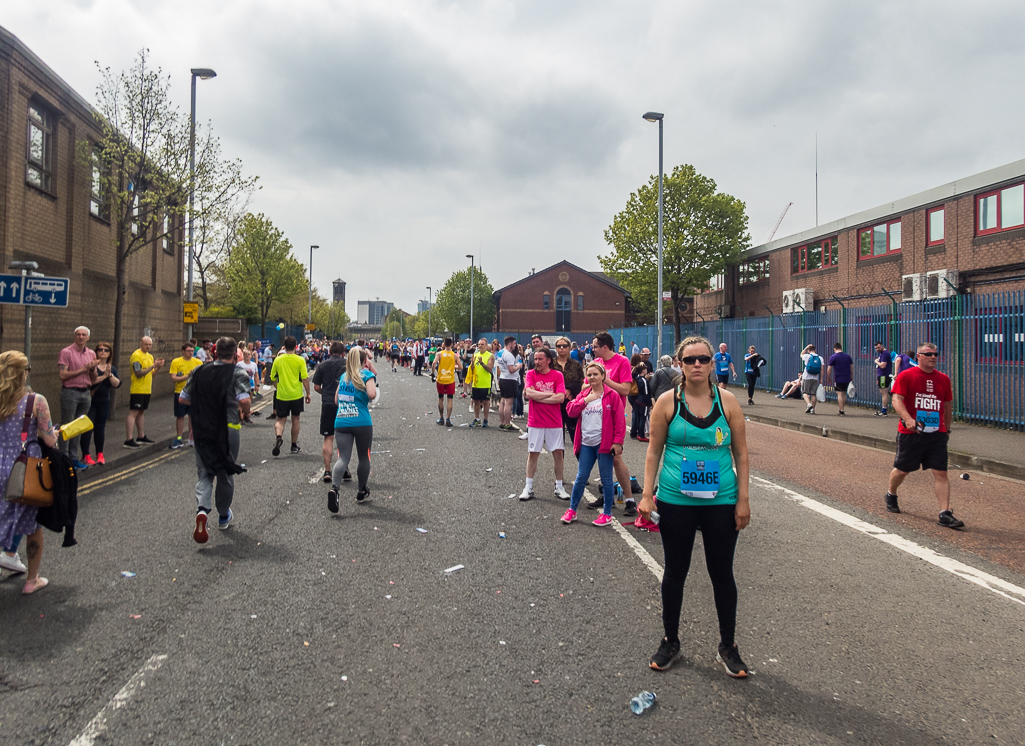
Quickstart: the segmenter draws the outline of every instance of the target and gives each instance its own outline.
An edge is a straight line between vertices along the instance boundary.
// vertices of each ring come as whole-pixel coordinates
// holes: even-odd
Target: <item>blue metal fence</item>
[[[283,343],[285,337],[292,336],[300,341],[304,339],[305,331],[305,327],[301,325],[286,325],[281,329],[277,329],[277,324],[268,322],[266,329],[266,337],[261,336],[261,326],[258,324],[248,326],[248,340],[269,339],[275,347],[280,347]]]
[[[800,352],[811,342],[827,360],[837,340],[854,360],[855,405],[878,406],[880,397],[875,378],[874,343],[880,341],[894,351],[915,350],[920,342],[934,342],[940,349],[939,369],[951,377],[954,393],[954,414],[959,420],[1025,432],[1025,290],[996,293],[963,295],[950,298],[867,307],[844,308],[771,316],[725,319],[685,325],[681,334],[705,336],[715,345],[726,341],[735,360],[739,384],[743,380],[743,356],[751,344],[768,360],[756,388],[778,392],[785,381],[796,378],[801,370]],[[614,339],[655,349],[655,326],[608,329]],[[663,351],[672,351],[674,344],[672,326],[664,328]],[[835,401],[835,392],[828,388],[828,398]]]

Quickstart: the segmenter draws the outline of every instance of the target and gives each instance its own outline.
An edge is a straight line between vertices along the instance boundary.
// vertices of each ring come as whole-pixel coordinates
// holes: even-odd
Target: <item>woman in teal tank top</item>
[[[689,569],[696,531],[701,530],[707,569],[712,583],[721,639],[717,659],[732,677],[746,677],[748,669],[740,656],[735,641],[737,588],[732,569],[738,534],[750,521],[748,489],[749,472],[744,415],[733,393],[712,383],[713,351],[708,339],[690,336],[679,345],[676,356],[682,365],[683,376],[675,391],[661,394],[651,414],[650,439],[645,464],[643,496],[637,510],[647,519],[655,508],[656,474],[660,533],[664,554],[664,571],[661,589],[665,635],[649,665],[655,670],[666,671],[680,654],[679,626],[684,586]]]

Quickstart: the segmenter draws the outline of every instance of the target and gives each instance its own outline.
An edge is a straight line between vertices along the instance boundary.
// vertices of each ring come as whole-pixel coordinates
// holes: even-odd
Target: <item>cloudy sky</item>
[[[211,121],[227,155],[240,158],[264,185],[254,204],[284,230],[305,265],[311,243],[322,247],[314,256],[314,283],[327,295],[337,276],[347,281],[348,312],[355,317],[357,299],[381,297],[409,310],[476,254],[496,289],[564,258],[592,271],[607,248],[602,233],[633,191],[657,171],[658,127],[640,118],[648,109],[665,112],[665,168],[688,162],[747,204],[752,243],[763,243],[787,202],[794,202],[776,237],[815,225],[815,138],[818,134],[820,223],[1025,157],[1021,74],[1025,67],[1025,4],[1017,0],[741,1],[455,0],[150,0],[0,0],[0,20],[86,99],[96,101],[97,61],[116,70],[128,68],[142,46],[172,76],[175,98],[187,113],[190,67],[213,67],[219,77],[198,83],[198,119]]]

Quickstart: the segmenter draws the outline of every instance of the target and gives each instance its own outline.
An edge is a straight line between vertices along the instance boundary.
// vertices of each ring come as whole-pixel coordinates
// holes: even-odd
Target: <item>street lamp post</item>
[[[427,287],[429,294],[428,304],[429,324],[429,339],[433,339],[432,330],[431,320],[432,310],[432,289],[429,285]]]
[[[191,70],[191,101],[190,124],[190,173],[189,196],[188,274],[187,287],[187,301],[192,302],[194,298],[193,268],[194,264],[194,205],[195,173],[196,87],[196,77],[206,80],[216,77],[216,72],[211,69],[195,68]],[[189,324],[187,328],[187,336],[190,340],[193,336],[193,325]]]
[[[308,321],[307,326],[312,325],[312,267],[313,249],[319,249],[319,245],[311,245],[310,250],[309,280],[309,298]]]
[[[661,358],[662,352],[663,298],[662,300],[663,286],[663,124],[664,114],[655,112],[647,112],[642,116],[646,121],[659,123],[659,166],[658,189],[658,253],[657,308],[657,328],[656,357]]]
[[[469,330],[469,338],[472,344],[473,340],[473,317],[474,283],[474,255],[468,254],[465,256],[471,260],[470,277],[470,307]]]

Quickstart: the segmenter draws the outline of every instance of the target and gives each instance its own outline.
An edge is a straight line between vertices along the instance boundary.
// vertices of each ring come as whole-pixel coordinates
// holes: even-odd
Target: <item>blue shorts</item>
[[[189,405],[180,403],[180,394],[176,393],[174,396],[174,414],[175,418],[183,418],[189,414]]]

